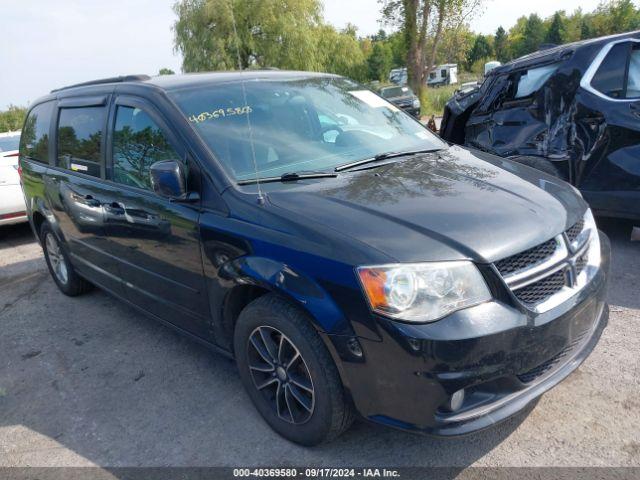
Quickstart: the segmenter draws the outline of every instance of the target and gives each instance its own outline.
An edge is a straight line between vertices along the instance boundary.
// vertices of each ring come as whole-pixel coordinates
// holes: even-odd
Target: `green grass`
[[[422,93],[421,98],[421,114],[424,116],[436,115],[437,116],[442,116],[446,102],[452,97],[456,89],[459,88],[459,84],[433,88],[425,88]]]

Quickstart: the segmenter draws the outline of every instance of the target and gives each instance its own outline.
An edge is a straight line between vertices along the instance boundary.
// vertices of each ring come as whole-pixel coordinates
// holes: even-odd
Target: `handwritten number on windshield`
[[[188,117],[188,120],[193,123],[200,123],[209,120],[239,115],[248,114],[252,112],[252,107],[248,106],[238,107],[222,108],[211,111],[205,111],[198,114],[194,114]]]

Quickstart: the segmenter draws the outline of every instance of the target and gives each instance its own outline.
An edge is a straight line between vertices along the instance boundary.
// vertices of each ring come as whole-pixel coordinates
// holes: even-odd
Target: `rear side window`
[[[628,71],[628,76],[626,93],[626,97],[631,99],[640,98],[640,46],[635,46],[631,52]]]
[[[59,116],[57,138],[57,154],[59,167],[97,177],[101,176],[102,155],[101,148],[103,127],[104,129],[106,111],[105,107],[77,107],[73,108],[61,108]]]
[[[113,138],[113,180],[119,183],[145,189],[152,190],[149,172],[151,165],[162,160],[179,160],[180,158],[171,146],[160,128],[147,113],[138,108],[123,106],[117,106],[116,121]]]
[[[592,87],[604,94],[612,98],[624,98],[624,90],[625,74],[629,47],[629,43],[620,43],[613,46],[599,67],[591,82]]]
[[[29,159],[44,163],[49,163],[49,156],[48,152],[49,144],[49,132],[53,107],[53,102],[47,102],[34,107],[28,115],[23,128],[21,135],[20,154]]]

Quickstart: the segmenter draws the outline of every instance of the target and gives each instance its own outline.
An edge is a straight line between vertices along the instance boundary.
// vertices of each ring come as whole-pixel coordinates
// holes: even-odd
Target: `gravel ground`
[[[444,440],[412,435],[360,422],[332,444],[311,449],[294,446],[273,433],[257,414],[238,382],[234,364],[130,309],[99,290],[73,300],[59,293],[46,271],[39,246],[34,243],[28,226],[4,227],[0,231],[0,466],[272,466],[276,465],[357,466],[640,466],[640,253],[640,242],[629,242],[631,224],[609,220],[601,225],[613,242],[613,261],[609,300],[611,307],[610,323],[594,352],[576,372],[525,412],[501,425],[465,438]]]

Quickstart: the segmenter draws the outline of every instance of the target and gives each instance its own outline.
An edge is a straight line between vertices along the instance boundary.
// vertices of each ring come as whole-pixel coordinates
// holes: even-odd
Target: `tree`
[[[407,59],[408,83],[416,93],[420,93],[436,60],[443,32],[448,28],[457,28],[470,18],[479,10],[482,0],[381,0],[383,7],[382,11],[383,16],[388,23],[394,23],[402,28],[407,46]]]
[[[159,71],[158,75],[174,75],[175,73],[174,71],[168,68],[161,68]]]
[[[338,32],[332,27],[322,22],[320,0],[180,0],[173,6],[178,18],[174,25],[174,48],[182,54],[184,72],[276,67],[283,69],[326,71],[341,73],[361,68],[365,62],[357,40],[355,28],[349,25],[347,32]],[[341,55],[340,59],[330,56]]]
[[[494,40],[494,52],[497,60],[504,63],[509,59],[508,44],[508,38],[506,32],[502,26],[499,26],[495,33]]]
[[[375,34],[371,36],[371,40],[375,42],[378,41],[383,41],[387,40],[387,34],[384,29],[379,29],[379,31]]]
[[[393,59],[393,55],[390,47],[386,42],[377,41],[379,42],[374,42],[371,53],[367,59],[368,73],[369,78],[375,80],[386,81],[392,67]]]
[[[527,19],[524,30],[524,39],[523,43],[524,51],[524,55],[538,50],[540,46],[544,41],[545,33],[544,25],[540,17],[536,14],[531,14]]]
[[[475,41],[476,35],[470,31],[467,25],[463,25],[457,29],[448,28],[443,31],[442,37],[436,59],[435,64],[450,63],[455,63],[462,66],[466,64],[468,55]]]
[[[473,46],[467,58],[467,65],[469,70],[471,70],[471,66],[479,60],[483,59],[487,59],[493,55],[493,50],[487,39],[484,35],[477,35],[474,42]]]
[[[583,20],[580,25],[580,38],[583,39],[588,39],[592,38],[593,35],[587,19],[583,19]]]
[[[331,25],[322,25],[314,30],[314,36],[313,40],[315,53],[315,68],[307,68],[307,70],[315,70],[339,74],[361,81],[367,80],[367,69],[364,55],[361,49],[354,29],[353,34],[349,33],[349,27],[341,32],[336,31]]]
[[[545,38],[545,42],[551,44],[560,45],[565,43],[566,32],[566,28],[564,22],[561,12],[557,11],[552,17],[552,21],[546,33]]]
[[[19,130],[23,127],[24,120],[26,115],[27,108],[14,105],[9,105],[7,110],[0,112],[0,132],[12,131]]]

